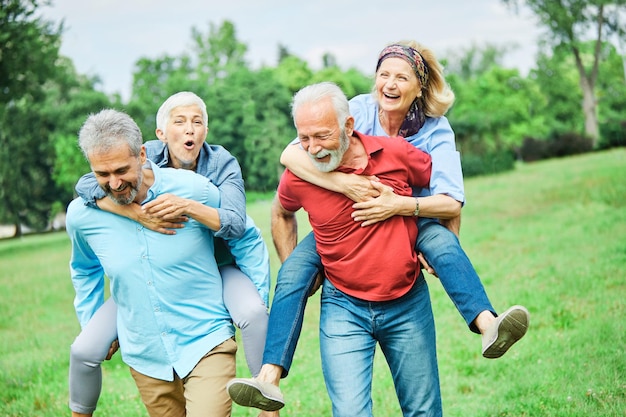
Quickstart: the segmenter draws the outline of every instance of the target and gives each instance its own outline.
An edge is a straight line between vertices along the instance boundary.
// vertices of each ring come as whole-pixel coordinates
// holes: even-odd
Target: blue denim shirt
[[[218,211],[221,225],[215,236],[224,239],[239,269],[253,281],[266,305],[269,305],[270,273],[269,253],[260,231],[249,216],[245,215],[245,207],[246,203],[244,185],[240,166],[236,159],[224,147],[217,145],[210,145],[205,142],[198,157],[196,172],[210,179],[220,189],[221,201]],[[81,178],[76,186],[76,193],[82,197],[89,206],[97,207],[96,200],[105,197],[104,191],[98,185],[93,173],[88,173]],[[166,144],[159,140],[153,140],[145,143],[148,158],[161,167],[167,167],[169,162],[169,152]]]
[[[450,196],[461,203],[465,202],[462,170],[459,153],[456,149],[454,132],[445,116],[435,118],[427,117],[424,126],[414,135],[405,138],[409,143],[430,155],[432,159],[432,168],[430,184],[430,189],[415,190],[415,195],[422,196],[445,194]],[[376,136],[389,136],[382,127],[378,118],[379,108],[378,103],[371,94],[360,94],[349,101],[351,115],[356,119],[354,129],[361,133]]]
[[[205,226],[192,219],[174,235],[167,235],[152,231],[127,218],[88,207],[80,197],[71,202],[68,208],[66,229],[71,241],[72,251],[70,266],[72,281],[76,292],[75,307],[81,326],[85,325],[104,301],[105,275],[110,281],[111,294],[118,307],[117,326],[123,361],[140,373],[162,380],[173,381],[173,370],[181,377],[186,376],[206,353],[235,334],[222,297],[222,281],[213,255],[214,233]],[[220,203],[220,191],[206,178],[189,171],[158,167],[150,161],[155,178],[144,204],[162,194],[169,193],[195,200],[212,207],[218,207]]]

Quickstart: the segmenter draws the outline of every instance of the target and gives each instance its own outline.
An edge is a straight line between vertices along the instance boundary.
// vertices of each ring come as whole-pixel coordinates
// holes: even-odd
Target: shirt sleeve
[[[302,207],[297,197],[294,193],[296,188],[294,181],[300,180],[290,171],[285,169],[280,179],[277,191],[277,195],[280,203],[285,210],[292,212],[296,212]]]
[[[355,130],[361,133],[377,136],[382,134],[376,131],[374,127],[376,123],[375,117],[377,117],[377,107],[371,99],[371,94],[363,94],[353,97],[349,102],[350,114],[355,118]]]
[[[235,259],[237,265],[242,272],[253,282],[257,289],[266,306],[269,306],[270,274],[269,253],[260,231],[256,226],[251,218],[247,216],[246,230],[241,238],[229,240],[226,241],[231,253]]]
[[[401,143],[406,146],[406,150],[404,154],[407,157],[406,164],[409,169],[409,182],[412,187],[427,188],[430,182],[432,169],[431,156],[428,154],[414,147],[404,140]]]
[[[79,196],[84,200],[85,204],[93,208],[98,208],[96,201],[105,197],[105,193],[99,185],[97,181],[93,172],[89,172],[81,177],[75,186],[75,190],[78,196]]]
[[[246,201],[244,185],[240,166],[236,159],[227,150],[223,149],[219,152],[214,153],[213,158],[217,158],[215,162],[216,166],[214,178],[211,178],[214,184],[219,188],[221,196],[221,203],[219,208],[217,209],[220,220],[220,228],[214,235],[220,237],[226,240],[241,237],[244,233],[246,229]]]
[[[445,117],[433,119],[429,119],[418,135],[426,137],[425,142],[429,144],[427,151],[432,159],[432,168],[429,191],[429,195],[443,194],[448,195],[461,203],[465,202],[463,178],[461,162],[459,153],[456,149],[454,133],[449,123]]]
[[[91,318],[104,302],[105,275],[104,270],[95,254],[76,225],[77,206],[81,204],[78,200],[75,200],[68,208],[66,229],[71,241],[70,273],[75,292],[74,306],[81,328],[85,326]],[[90,208],[83,208],[83,210],[93,210]]]

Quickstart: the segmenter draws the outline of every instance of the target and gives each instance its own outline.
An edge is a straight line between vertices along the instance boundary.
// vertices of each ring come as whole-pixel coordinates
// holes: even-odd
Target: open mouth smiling
[[[123,191],[127,188],[129,184],[128,183],[124,183],[124,184],[119,187],[120,188],[114,189],[110,187],[108,188],[113,192],[119,193]]]
[[[401,96],[397,95],[391,94],[383,92],[384,97],[388,99],[397,99]]]

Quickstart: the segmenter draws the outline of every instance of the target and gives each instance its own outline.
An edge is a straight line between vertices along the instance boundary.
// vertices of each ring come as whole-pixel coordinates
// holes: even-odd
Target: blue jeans
[[[473,332],[480,333],[473,322],[480,312],[487,310],[496,315],[495,311],[488,298],[484,288],[471,262],[461,247],[456,235],[440,224],[437,220],[426,218],[418,218],[418,237],[416,245],[416,251],[421,252],[436,272],[439,279],[446,292],[467,324]]]
[[[323,373],[331,403],[334,417],[361,417],[372,416],[373,405],[371,396],[374,355],[378,343],[388,363],[403,416],[442,416],[442,409],[437,361],[435,328],[427,283],[421,274],[413,288],[405,295],[395,300],[383,302],[371,302],[352,297],[335,288],[327,279],[324,283],[321,298],[320,345]]]
[[[270,313],[263,363],[279,365],[283,367],[283,378],[288,374],[301,330],[308,295],[314,284],[315,277],[322,268],[321,259],[316,250],[316,243],[312,231],[299,243],[280,268]],[[473,322],[480,312],[487,310],[495,313],[482,284],[469,259],[461,247],[457,237],[436,220],[419,217],[416,250],[423,253],[430,264],[435,270],[445,290],[472,331],[479,333]]]

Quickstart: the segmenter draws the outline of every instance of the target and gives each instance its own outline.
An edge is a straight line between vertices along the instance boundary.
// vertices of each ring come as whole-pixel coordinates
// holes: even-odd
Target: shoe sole
[[[499,325],[496,339],[484,350],[483,355],[485,358],[494,359],[503,356],[509,349],[509,348],[523,337],[528,329],[529,313],[524,307],[519,306],[512,308],[503,314],[503,317]]]
[[[264,411],[276,411],[284,407],[284,403],[281,399],[275,398],[261,391],[259,387],[244,381],[237,381],[227,387],[228,392],[232,400],[236,403],[242,406],[258,408]]]

